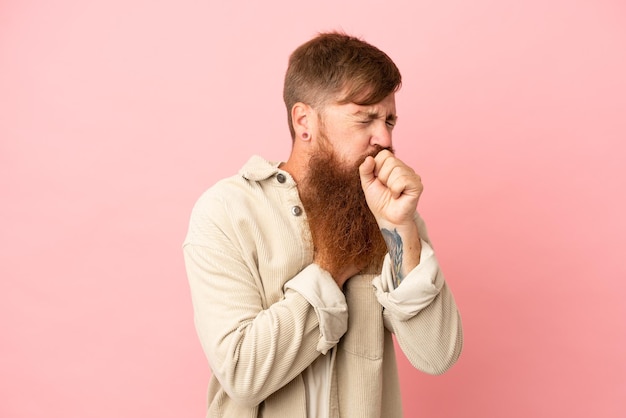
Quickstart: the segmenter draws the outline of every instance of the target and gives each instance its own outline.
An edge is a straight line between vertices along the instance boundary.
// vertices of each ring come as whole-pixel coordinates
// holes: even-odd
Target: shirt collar
[[[280,162],[270,162],[257,155],[251,157],[243,167],[239,170],[239,174],[245,178],[252,181],[261,181],[269,178],[280,172],[284,172],[278,168]]]

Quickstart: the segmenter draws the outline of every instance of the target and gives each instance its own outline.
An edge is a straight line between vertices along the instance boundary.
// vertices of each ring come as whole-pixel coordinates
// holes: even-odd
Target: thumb
[[[364,161],[359,167],[359,171],[361,182],[364,187],[368,185],[373,182],[375,178],[374,171],[376,163],[372,156],[368,156]]]

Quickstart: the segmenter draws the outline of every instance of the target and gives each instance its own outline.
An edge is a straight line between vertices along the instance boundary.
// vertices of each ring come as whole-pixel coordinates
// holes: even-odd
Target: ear
[[[312,107],[302,102],[297,102],[292,108],[291,112],[292,122],[295,133],[295,141],[310,141],[312,134],[313,124],[314,118],[312,117],[314,112]]]

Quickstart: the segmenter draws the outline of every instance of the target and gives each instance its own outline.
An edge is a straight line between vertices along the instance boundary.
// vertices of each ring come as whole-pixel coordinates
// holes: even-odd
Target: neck
[[[309,159],[299,154],[292,151],[292,152],[288,160],[280,165],[279,168],[289,173],[297,184],[301,185],[304,178],[306,174],[308,162]]]

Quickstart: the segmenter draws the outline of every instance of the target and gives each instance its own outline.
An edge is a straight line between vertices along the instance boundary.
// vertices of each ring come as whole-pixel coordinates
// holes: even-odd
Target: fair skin
[[[392,146],[392,131],[397,119],[394,93],[374,105],[363,106],[352,103],[342,104],[331,103],[326,105],[319,111],[303,103],[296,103],[291,110],[296,136],[290,157],[281,168],[290,173],[297,183],[305,176],[309,157],[318,150],[325,136],[335,154],[348,165],[354,165],[364,155],[374,150],[376,145],[387,147]],[[394,277],[397,284],[419,263],[421,248],[419,234],[413,218],[423,188],[420,176],[388,150],[383,150],[374,157],[368,157],[359,167],[361,182],[367,203],[383,233],[392,257],[397,253],[400,261],[393,270]],[[336,273],[334,278],[340,289],[347,279],[360,271],[360,266],[345,266],[342,272]]]

